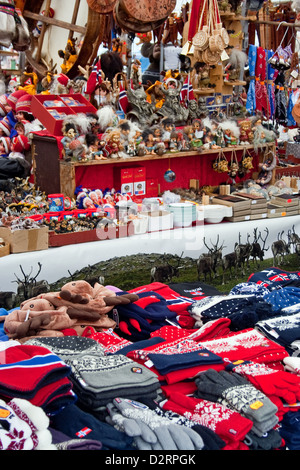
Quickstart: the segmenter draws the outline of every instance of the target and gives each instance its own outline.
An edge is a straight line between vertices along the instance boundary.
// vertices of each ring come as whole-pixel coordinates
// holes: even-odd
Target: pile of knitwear
[[[95,450],[136,451],[141,450],[165,451],[232,450],[295,450],[300,448],[300,314],[300,272],[287,272],[275,267],[252,274],[246,282],[237,285],[226,295],[201,282],[171,285],[155,282],[125,292],[114,286],[109,286],[117,295],[136,294],[138,301],[117,304],[109,314],[115,323],[115,328],[97,328],[87,322],[80,328],[64,328],[56,336],[48,336],[39,330],[25,341],[6,337],[4,330],[0,338],[0,449]],[[6,311],[2,318],[11,313]]]

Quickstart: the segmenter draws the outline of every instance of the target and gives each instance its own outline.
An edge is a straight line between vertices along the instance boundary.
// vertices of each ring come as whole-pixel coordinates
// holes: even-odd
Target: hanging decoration
[[[248,53],[249,71],[250,80],[248,89],[246,105],[246,109],[250,114],[254,114],[256,109],[255,86],[255,70],[256,66],[257,50],[257,46],[250,44]]]
[[[272,65],[269,61],[273,54],[273,50],[268,50],[266,51],[267,61],[267,91],[270,108],[270,117],[271,119],[274,115],[275,109],[275,101],[274,84],[274,80],[276,71],[275,70]]]
[[[171,169],[170,163],[170,159],[169,157],[168,164],[168,169],[164,174],[164,178],[166,182],[170,183],[175,181],[176,177],[176,173]]]
[[[261,47],[257,47],[257,56],[255,72],[255,85],[256,107],[256,112],[258,111],[262,112],[268,119],[270,116],[270,107],[267,94],[266,83],[265,84],[266,76],[266,71],[267,67],[266,60],[266,51]]]
[[[200,16],[196,33],[193,36],[191,41],[194,51],[194,55],[197,60],[208,64],[209,65],[216,65],[220,60],[222,53],[229,44],[229,36],[227,31],[223,26],[220,17],[219,7],[217,0],[204,0],[200,7]]]

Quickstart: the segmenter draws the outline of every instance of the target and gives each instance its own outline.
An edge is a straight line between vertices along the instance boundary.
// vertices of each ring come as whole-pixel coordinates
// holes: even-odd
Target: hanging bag
[[[192,40],[192,44],[193,44],[195,50],[201,51],[205,50],[208,46],[209,37],[208,35],[208,31],[209,29],[208,24],[205,24],[207,13],[208,9],[207,8],[207,4],[208,0],[204,0],[202,7],[202,9],[199,21],[198,29],[197,33],[194,36]]]
[[[222,23],[220,23],[219,16],[218,17],[219,13],[218,7],[215,0],[210,0],[210,5],[209,10],[210,8],[211,28],[211,34],[209,38],[209,47],[212,52],[217,52],[221,53],[224,50],[225,46],[221,33],[222,29]]]
[[[227,158],[226,157],[222,149],[220,149],[217,158],[214,160],[213,165],[213,170],[219,172],[217,173],[221,173],[228,172],[229,171]]]
[[[236,150],[233,150],[231,154],[231,158],[229,166],[229,171],[228,173],[231,178],[235,178],[237,176],[239,168],[239,164],[237,159]]]

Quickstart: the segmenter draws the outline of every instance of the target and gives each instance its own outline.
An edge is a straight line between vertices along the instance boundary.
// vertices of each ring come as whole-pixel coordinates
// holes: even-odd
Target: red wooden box
[[[62,136],[62,126],[65,115],[84,113],[95,113],[97,110],[93,105],[80,94],[60,95],[48,95],[38,94],[32,96],[31,110],[32,114],[40,121],[50,134],[57,136]],[[72,100],[81,102],[82,106],[68,106],[66,103]],[[58,114],[57,118],[50,113],[63,113],[60,119]],[[48,102],[49,106],[44,105]]]

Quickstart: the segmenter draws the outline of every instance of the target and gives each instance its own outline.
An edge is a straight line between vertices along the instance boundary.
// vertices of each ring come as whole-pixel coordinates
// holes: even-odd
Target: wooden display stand
[[[165,191],[180,187],[184,188],[188,188],[192,179],[198,182],[199,187],[206,185],[210,185],[214,186],[226,182],[229,175],[213,171],[212,164],[218,154],[218,150],[203,150],[201,154],[199,151],[194,151],[175,153],[167,153],[162,156],[147,155],[143,157],[132,157],[125,159],[121,159],[95,160],[83,163],[79,162],[67,162],[63,160],[59,160],[59,170],[60,192],[71,198],[74,197],[75,188],[79,186],[104,189],[105,188],[114,188],[120,190],[115,185],[115,173],[118,168],[130,167],[136,165],[143,165],[146,169],[147,178],[157,178],[161,193]],[[241,155],[245,147],[251,152],[254,146],[248,145],[246,146],[227,147],[222,149],[229,161],[231,152],[234,150]],[[173,183],[167,183],[164,179],[164,173],[170,167],[178,176]],[[257,171],[258,163],[262,158],[262,151],[257,154],[253,153],[253,163],[254,167],[253,172]],[[273,148],[274,143],[264,144],[264,147]]]

